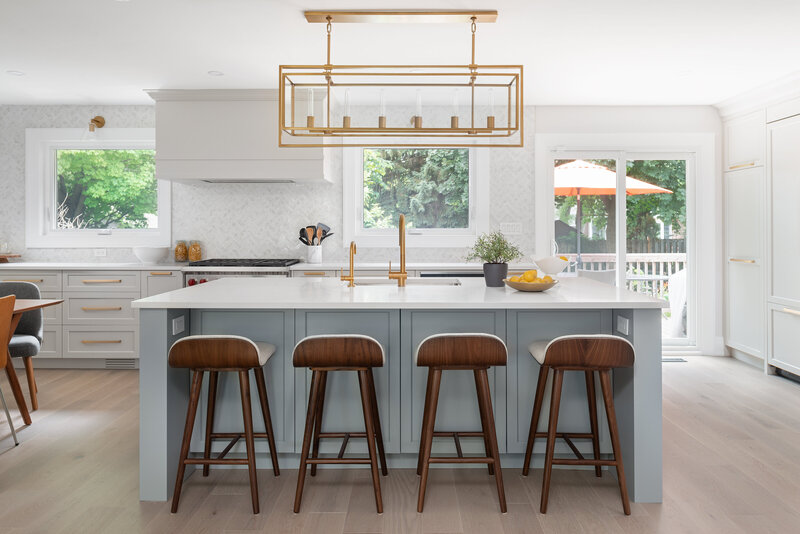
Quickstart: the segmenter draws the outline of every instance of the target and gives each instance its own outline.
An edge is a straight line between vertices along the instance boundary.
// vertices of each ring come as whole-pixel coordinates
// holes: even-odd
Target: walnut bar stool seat
[[[294,349],[293,364],[296,368],[305,367],[312,369],[312,378],[293,512],[299,513],[302,497],[307,466],[311,464],[311,476],[315,476],[317,464],[369,464],[371,468],[377,513],[383,512],[380,478],[378,472],[378,456],[382,467],[381,471],[384,476],[388,475],[372,367],[383,367],[385,360],[384,351],[379,342],[369,336],[352,334],[309,336],[300,341]],[[322,426],[327,374],[336,371],[357,371],[365,426],[365,432],[321,432]],[[343,458],[350,438],[366,438],[369,454],[369,458]],[[321,438],[343,438],[343,443],[336,458],[319,458],[319,444]]]
[[[203,465],[203,476],[209,476],[209,465],[248,465],[253,513],[259,514],[259,506],[254,438],[267,438],[269,446],[274,475],[280,475],[263,368],[276,349],[274,345],[263,342],[255,342],[245,337],[227,335],[196,335],[185,337],[174,343],[170,349],[168,360],[170,367],[192,369],[192,384],[171,511],[177,512],[186,465]],[[218,433],[213,431],[217,387],[219,372],[238,372],[244,425],[244,431],[240,433]],[[209,372],[208,407],[203,458],[189,458],[189,450],[202,384],[204,372]],[[265,433],[254,433],[251,408],[249,372],[253,369],[265,428]],[[224,458],[241,437],[245,440],[247,457],[243,459]],[[231,439],[229,443],[215,459],[210,457],[211,442],[216,439]]]
[[[530,354],[541,364],[537,385],[531,423],[523,467],[523,476],[528,475],[535,437],[546,437],[547,441],[540,509],[542,513],[546,513],[553,465],[594,465],[596,477],[601,477],[601,466],[615,466],[617,474],[624,513],[630,516],[630,507],[622,458],[610,376],[610,371],[615,368],[632,367],[634,362],[634,349],[630,342],[623,338],[610,335],[571,335],[559,337],[549,342],[536,342],[529,346]],[[557,426],[564,371],[583,371],[585,376],[590,418],[591,433],[558,433]],[[594,372],[598,372],[612,443],[613,459],[600,459]],[[550,369],[554,371],[548,427],[547,433],[537,431],[548,376]],[[562,438],[578,458],[554,458],[555,438]],[[594,459],[584,458],[571,439],[592,439]]]
[[[506,502],[487,371],[490,366],[505,366],[507,362],[507,347],[499,337],[483,333],[452,334],[446,333],[429,336],[420,343],[415,354],[415,365],[429,367],[418,461],[417,474],[421,475],[417,511],[423,512],[429,470],[432,463],[486,463],[490,473],[495,475],[500,508],[503,513],[507,512]],[[443,370],[473,370],[482,430],[478,432],[435,432],[435,425],[441,379]],[[458,436],[469,437],[483,437],[486,457],[463,457]],[[456,443],[457,457],[431,457],[433,437],[452,437]]]

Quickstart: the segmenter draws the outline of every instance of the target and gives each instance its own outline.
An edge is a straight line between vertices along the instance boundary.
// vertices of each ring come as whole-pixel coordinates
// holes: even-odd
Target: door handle
[[[781,310],[784,312],[793,315],[800,316],[800,311],[785,307]]]
[[[84,344],[117,344],[122,343],[122,340],[82,340],[81,343]]]
[[[82,307],[80,308],[84,311],[118,311],[122,310],[122,309],[121,305],[116,307]]]
[[[82,282],[87,284],[92,283],[92,284],[97,283],[120,283],[123,281],[120,279],[86,279],[82,280]]]
[[[746,263],[751,264],[755,264],[756,262],[755,260],[751,259],[732,258],[731,257],[729,261],[733,262]]]

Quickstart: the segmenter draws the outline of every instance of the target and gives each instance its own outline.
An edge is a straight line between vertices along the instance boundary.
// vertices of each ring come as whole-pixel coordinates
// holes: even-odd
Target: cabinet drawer
[[[69,326],[64,328],[63,341],[64,352],[62,357],[69,358],[138,358],[138,328],[95,327]]]
[[[50,325],[53,326],[62,324],[63,309],[66,303],[62,303],[54,306],[49,306],[42,309],[43,312],[44,324],[46,326]],[[62,299],[61,292],[42,292],[40,296],[44,299]]]
[[[183,287],[183,276],[181,271],[175,270],[155,270],[151,271],[146,271],[142,272],[142,296],[147,297],[179,289]]]
[[[94,324],[98,325],[105,324],[135,324],[139,321],[135,310],[131,306],[131,302],[136,299],[139,295],[122,295],[109,297],[69,296],[66,302],[64,324]]]
[[[46,358],[62,358],[62,338],[63,332],[61,326],[45,326],[43,332],[43,339],[41,349],[37,357]]]
[[[75,271],[73,272],[65,272],[63,276],[63,287],[64,291],[99,292],[140,292],[140,275],[138,271]]]
[[[38,286],[41,292],[60,292],[62,287],[61,274],[59,271],[0,271],[0,281],[4,282],[21,281],[34,283]]]
[[[771,345],[770,364],[774,365],[793,373],[800,374],[800,309],[775,305],[770,306],[772,338]]]
[[[333,270],[324,270],[306,269],[301,271],[293,271],[292,274],[293,277],[303,278],[324,277],[332,277],[339,276],[339,271]]]

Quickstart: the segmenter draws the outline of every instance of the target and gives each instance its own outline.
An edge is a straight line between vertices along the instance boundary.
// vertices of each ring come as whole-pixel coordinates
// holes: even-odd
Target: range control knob
[[[191,278],[187,280],[187,285],[189,286],[193,286],[197,284],[197,280],[193,278]]]
[[[199,285],[200,284],[206,283],[208,280],[204,278],[203,278],[198,281]]]

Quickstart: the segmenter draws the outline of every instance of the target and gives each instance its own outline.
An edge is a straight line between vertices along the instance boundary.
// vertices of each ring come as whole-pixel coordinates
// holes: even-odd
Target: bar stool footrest
[[[490,457],[471,457],[458,456],[454,457],[429,457],[429,463],[445,463],[468,464],[477,463],[484,464],[494,464],[494,459]]]
[[[460,437],[480,437],[485,439],[485,435],[483,432],[471,431],[433,431],[433,437],[452,437],[454,441],[458,458],[464,458],[460,441]]]

